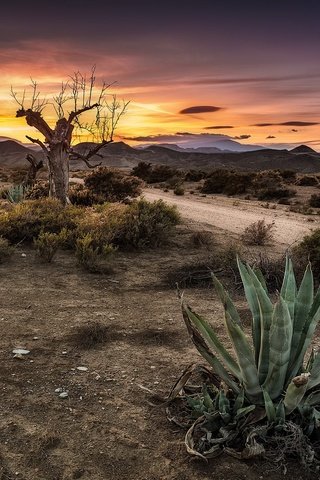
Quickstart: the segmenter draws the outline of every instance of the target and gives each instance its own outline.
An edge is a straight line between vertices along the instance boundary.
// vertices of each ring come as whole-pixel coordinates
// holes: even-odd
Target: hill
[[[308,153],[317,154],[317,152],[310,147],[306,145],[301,145],[295,148],[289,151],[292,153]]]

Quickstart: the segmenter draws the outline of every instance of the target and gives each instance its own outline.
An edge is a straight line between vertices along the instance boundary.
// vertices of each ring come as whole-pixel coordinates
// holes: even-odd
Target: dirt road
[[[197,224],[202,225],[207,229],[219,228],[234,234],[241,234],[246,227],[257,220],[264,219],[268,223],[274,222],[275,226],[275,238],[277,243],[288,246],[299,240],[313,229],[320,227],[320,220],[318,216],[308,216],[286,211],[287,207],[278,205],[276,209],[268,209],[261,206],[258,201],[245,200],[241,200],[219,196],[201,197],[189,194],[179,197],[169,192],[153,189],[145,189],[144,194],[145,198],[151,201],[153,200],[162,199],[168,203],[177,206],[184,219],[194,225]]]

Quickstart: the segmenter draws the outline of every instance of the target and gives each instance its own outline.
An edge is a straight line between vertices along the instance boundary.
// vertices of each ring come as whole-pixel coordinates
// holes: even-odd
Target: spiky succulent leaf
[[[294,376],[296,375],[301,365],[296,365],[301,336],[309,314],[313,301],[313,291],[314,287],[313,282],[313,276],[310,264],[307,267],[297,295],[295,301],[293,331],[290,360],[287,376],[287,383]]]
[[[269,360],[270,348],[270,335],[269,333],[271,325],[273,312],[273,306],[271,301],[268,295],[257,277],[249,265],[248,264],[247,268],[251,278],[254,286],[256,290],[260,313],[260,322],[261,326],[260,335],[261,335],[259,356],[258,365],[259,380],[261,385],[265,380],[268,373]]]
[[[299,376],[292,379],[292,380],[287,388],[286,393],[284,399],[284,404],[286,413],[289,414],[296,408],[299,406],[306,392],[310,374],[304,373]]]
[[[287,303],[280,297],[274,308],[274,309],[270,331],[270,349],[268,374],[263,386],[273,400],[280,396],[283,390],[285,382],[287,370],[290,358],[290,351],[293,327]]]
[[[220,360],[233,375],[241,382],[242,378],[239,367],[236,362],[229,353],[224,346],[215,333],[212,327],[208,323],[207,321],[197,314],[186,304],[182,301],[182,307],[183,317],[189,332],[192,337],[193,341],[196,334],[195,329],[201,336],[210,352],[219,356]]]
[[[310,371],[310,376],[308,384],[308,390],[320,384],[320,351],[318,351],[314,356],[314,357]]]
[[[228,310],[225,310],[225,323],[237,357],[241,373],[244,388],[249,399],[254,403],[260,403],[262,399],[262,394],[261,387],[259,383],[258,373],[254,359],[253,352],[246,336],[243,331],[230,315]]]
[[[245,393],[243,388],[242,388],[239,393],[235,400],[233,408],[233,413],[235,414],[239,409],[243,408],[245,397]]]
[[[286,264],[286,268],[283,282],[280,294],[282,298],[286,301],[292,321],[293,321],[294,317],[295,304],[296,296],[296,282],[291,259],[287,259]]]
[[[264,389],[263,388],[263,393],[265,408],[267,417],[269,422],[273,423],[276,419],[276,410],[272,400],[269,395],[267,391]]]

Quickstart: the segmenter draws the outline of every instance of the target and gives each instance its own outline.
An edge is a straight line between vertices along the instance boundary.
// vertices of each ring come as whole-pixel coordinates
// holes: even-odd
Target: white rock
[[[64,389],[60,387],[55,389],[55,393],[61,393],[63,390]]]
[[[30,353],[30,351],[22,348],[17,348],[12,350],[12,353],[18,355],[26,355]]]
[[[66,398],[68,397],[68,392],[63,392],[59,394],[59,398],[63,398],[61,399]]]
[[[82,371],[86,371],[89,369],[87,367],[83,366],[79,366],[75,368],[77,368],[77,370]]]
[[[25,258],[27,256],[24,252],[23,254],[22,252],[21,257]]]

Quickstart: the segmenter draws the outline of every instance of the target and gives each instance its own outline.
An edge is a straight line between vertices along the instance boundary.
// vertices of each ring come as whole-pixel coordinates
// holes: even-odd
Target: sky
[[[62,81],[66,81],[75,71],[90,72],[91,66],[96,65],[98,83],[103,80],[113,84],[109,91],[130,102],[128,111],[119,124],[117,138],[133,145],[156,142],[185,143],[191,135],[197,144],[212,142],[219,138],[228,138],[248,144],[267,145],[278,148],[291,147],[304,143],[320,151],[320,30],[319,26],[320,2],[312,0],[208,1],[120,1],[116,2],[75,0],[49,2],[12,0],[0,6],[0,137],[11,137],[23,141],[26,134],[35,135],[22,118],[15,118],[16,105],[10,95],[10,85],[18,93],[30,85],[30,77],[38,82],[40,92],[48,98],[58,92]],[[54,123],[54,115],[47,111],[48,122]]]

